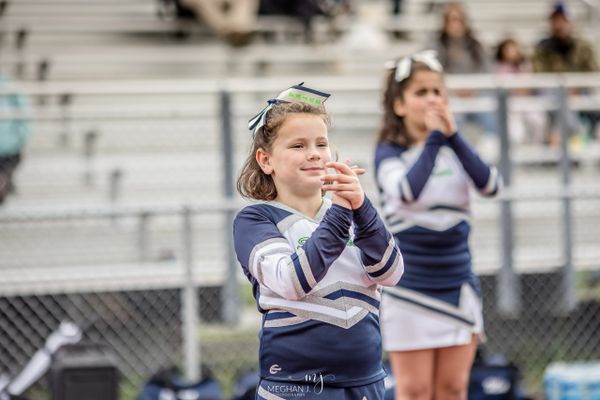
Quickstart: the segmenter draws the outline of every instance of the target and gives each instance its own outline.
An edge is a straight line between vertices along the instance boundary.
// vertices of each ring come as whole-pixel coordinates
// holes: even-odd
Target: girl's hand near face
[[[336,162],[327,162],[326,167],[335,169],[337,173],[329,174],[322,176],[321,180],[325,182],[323,190],[332,192],[332,199],[333,203],[352,210],[358,209],[363,204],[365,196],[361,185],[358,176],[364,174],[365,170],[354,166],[349,166],[348,162],[344,163]]]
[[[429,132],[437,130],[443,133],[446,137],[450,137],[456,133],[457,129],[454,118],[449,109],[449,108],[446,102],[445,104],[432,106],[427,112],[425,118],[425,124]]]

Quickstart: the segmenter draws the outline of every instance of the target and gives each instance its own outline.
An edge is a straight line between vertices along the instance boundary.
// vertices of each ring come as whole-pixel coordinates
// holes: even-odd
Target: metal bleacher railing
[[[157,367],[180,362],[189,378],[198,377],[202,363],[229,384],[237,371],[256,362],[256,312],[243,305],[244,284],[231,249],[230,225],[234,212],[243,204],[233,191],[234,176],[249,143],[244,121],[261,107],[263,99],[292,83],[289,78],[227,79],[216,81],[21,82],[0,92],[16,92],[45,102],[21,113],[1,113],[1,119],[27,118],[41,133],[53,135],[52,145],[39,142],[23,165],[22,183],[36,175],[28,169],[38,155],[45,161],[38,171],[38,182],[50,181],[44,193],[25,187],[18,200],[0,211],[0,332],[0,348],[8,355],[0,360],[0,368],[14,373],[59,319],[68,318],[91,327],[86,335],[109,342],[117,350],[130,392]],[[448,87],[486,91],[493,94],[476,102],[452,100],[454,112],[495,111],[499,117],[500,148],[498,161],[506,186],[498,200],[475,202],[473,243],[474,267],[482,276],[490,346],[521,362],[532,385],[539,384],[541,370],[549,361],[563,357],[600,357],[600,344],[595,336],[582,334],[599,323],[597,315],[581,311],[598,303],[589,283],[600,266],[597,238],[600,233],[600,187],[595,177],[600,155],[591,145],[588,152],[570,154],[566,124],[562,124],[560,149],[527,149],[514,146],[509,139],[506,115],[514,109],[557,110],[561,122],[569,110],[600,109],[598,95],[567,96],[567,88],[600,88],[600,74],[570,75],[527,75],[508,79],[496,76],[449,76]],[[374,134],[379,120],[379,78],[363,77],[315,77],[309,84],[334,93],[329,106],[335,121],[330,135],[343,155],[369,167]],[[166,178],[155,190],[143,192],[150,178],[128,179],[135,155],[126,151],[118,163],[98,166],[127,141],[125,132],[115,131],[115,146],[102,148],[110,127],[100,127],[92,140],[84,122],[143,121],[163,127],[177,140],[177,120],[195,120],[190,152],[175,151],[164,165]],[[510,98],[510,88],[548,89],[548,96]],[[75,174],[74,184],[53,202],[50,196],[71,178]],[[98,193],[97,185],[106,172],[110,172],[105,194]],[[377,196],[372,179],[364,176],[367,194]],[[43,158],[44,152],[59,148],[58,157]],[[578,334],[580,341],[573,345],[563,335]],[[530,343],[551,343],[545,352]],[[157,163],[163,153],[151,154],[151,163]],[[238,342],[227,336],[239,334],[244,337]],[[135,191],[127,191],[127,184],[139,185]],[[81,149],[70,148],[68,143],[81,143]]]

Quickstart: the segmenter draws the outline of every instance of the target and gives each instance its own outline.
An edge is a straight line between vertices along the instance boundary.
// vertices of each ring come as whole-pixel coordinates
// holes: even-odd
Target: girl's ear
[[[400,117],[404,117],[406,114],[406,108],[402,99],[400,98],[396,98],[393,103],[393,110],[396,115]]]
[[[261,169],[265,174],[270,175],[273,171],[273,169],[270,164],[270,156],[264,149],[260,148],[256,151],[255,157],[257,162]]]

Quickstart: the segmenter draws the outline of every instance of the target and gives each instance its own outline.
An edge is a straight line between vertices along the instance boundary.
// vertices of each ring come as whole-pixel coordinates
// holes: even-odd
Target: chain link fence
[[[260,322],[257,314],[250,312],[233,327],[225,323],[225,257],[227,242],[224,236],[224,212],[190,212],[188,208],[163,209],[163,214],[141,211],[133,216],[126,210],[121,211],[56,214],[52,213],[34,218],[22,215],[16,220],[3,219],[0,237],[0,257],[3,261],[3,274],[0,280],[0,340],[0,370],[14,377],[63,320],[72,321],[82,328],[84,342],[105,344],[118,358],[118,367],[122,375],[122,399],[134,399],[145,380],[160,369],[175,366],[184,371],[188,362],[201,363],[202,376],[216,376],[229,394],[238,375],[253,368],[257,359],[257,332]],[[186,332],[186,308],[192,307],[194,325],[191,332]],[[189,360],[189,343],[200,345],[193,360]],[[190,302],[185,293],[191,287],[195,302]],[[200,231],[200,240],[189,242]]]
[[[35,132],[16,185],[20,192],[0,215],[0,370],[14,377],[62,320],[72,320],[84,329],[84,340],[105,343],[118,356],[123,400],[134,399],[144,380],[157,370],[174,364],[189,373],[195,370],[216,377],[230,398],[237,375],[257,366],[259,316],[241,269],[232,262],[230,227],[232,212],[241,205],[233,194],[231,182],[246,153],[249,142],[245,122],[281,84],[269,81],[267,85],[227,92],[203,88],[198,93],[115,95],[71,95],[68,104],[48,102],[33,109]],[[512,150],[512,186],[500,201],[477,200],[474,205],[472,245],[475,270],[482,276],[488,351],[503,354],[522,368],[528,388],[539,393],[544,368],[554,360],[587,360],[600,358],[600,303],[598,241],[600,234],[600,213],[597,177],[598,155],[576,158],[568,188],[560,179],[560,155],[549,150],[539,163],[519,148]],[[330,136],[342,159],[349,158],[370,169],[374,134],[378,124],[378,84],[362,86],[344,81],[342,95],[330,99],[334,123]],[[506,293],[500,278],[508,256],[503,247],[506,234],[513,239],[508,252],[516,284]],[[565,262],[573,263],[576,305],[566,304]],[[564,201],[569,200],[571,260],[565,259]],[[364,176],[364,188],[372,199],[378,198],[372,176]],[[514,309],[498,307],[507,294],[518,300]],[[508,215],[502,211],[507,201],[511,205]],[[506,231],[507,217],[513,225]]]
[[[600,291],[597,284],[598,278],[591,276],[593,272],[585,271],[580,274],[579,303],[571,312],[560,312],[563,293],[561,273],[555,271],[535,274],[521,274],[519,277],[523,292],[523,310],[517,318],[506,317],[497,311],[494,300],[496,284],[494,276],[484,276],[482,280],[482,289],[484,296],[484,311],[488,341],[485,349],[492,354],[502,354],[522,369],[525,387],[534,392],[540,393],[544,370],[553,361],[583,361],[598,360],[600,356],[600,321],[598,317],[600,310]]]

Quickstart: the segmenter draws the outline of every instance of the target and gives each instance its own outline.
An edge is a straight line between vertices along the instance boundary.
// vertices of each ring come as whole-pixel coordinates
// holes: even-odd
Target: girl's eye
[[[302,144],[295,144],[290,147],[292,148],[296,148],[294,149],[301,148],[304,146]]]
[[[419,89],[416,93],[417,96],[425,96],[427,93],[427,89]]]
[[[320,147],[328,147],[328,143],[321,143],[317,145]]]

